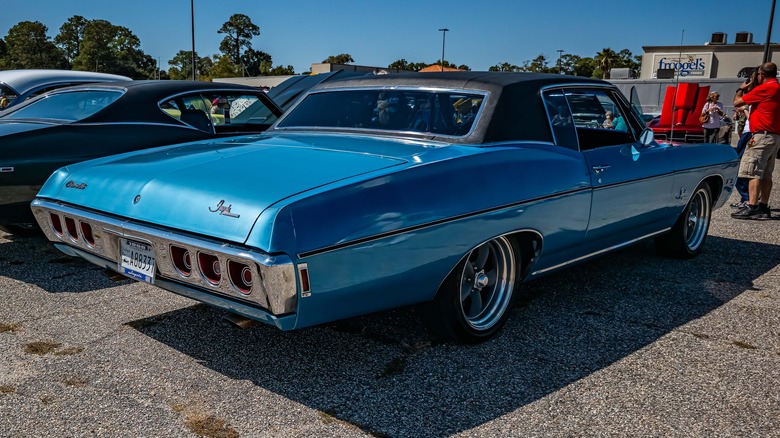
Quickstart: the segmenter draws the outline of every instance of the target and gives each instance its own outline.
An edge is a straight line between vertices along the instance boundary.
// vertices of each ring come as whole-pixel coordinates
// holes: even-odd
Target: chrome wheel
[[[502,319],[511,301],[515,282],[516,269],[513,250],[509,240],[504,237],[499,237],[483,244],[473,250],[468,254],[460,274],[460,310],[465,321],[472,329],[479,331],[489,330]]]
[[[688,203],[676,222],[669,232],[655,239],[658,252],[663,255],[672,257],[685,259],[694,257],[702,251],[707,235],[711,219],[712,205],[712,197],[708,183],[701,183],[694,191]]]
[[[711,214],[711,203],[709,191],[701,188],[695,192],[690,201],[684,233],[688,250],[695,251],[703,244],[708,231]]]

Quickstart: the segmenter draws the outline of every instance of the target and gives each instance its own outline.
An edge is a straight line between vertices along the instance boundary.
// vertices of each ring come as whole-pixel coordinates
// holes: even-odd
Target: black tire
[[[442,284],[435,298],[428,306],[428,323],[435,335],[447,340],[471,344],[483,342],[493,337],[506,323],[516,295],[515,291],[519,282],[519,255],[507,237],[498,237],[487,242],[470,251],[455,267]]]
[[[696,188],[684,210],[669,233],[655,239],[656,247],[659,254],[670,257],[684,259],[693,258],[701,252],[705,242],[711,220],[712,208],[712,198],[709,186],[704,182]]]

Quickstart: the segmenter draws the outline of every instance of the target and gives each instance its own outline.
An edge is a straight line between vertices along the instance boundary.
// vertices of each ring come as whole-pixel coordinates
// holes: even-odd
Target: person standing
[[[732,214],[733,219],[771,219],[771,211],[768,205],[772,187],[772,175],[780,142],[780,84],[777,79],[777,65],[771,61],[760,65],[757,76],[758,85],[750,91],[745,93],[750,84],[743,84],[737,91],[734,101],[734,107],[750,106],[749,124],[752,136],[741,159],[738,176],[749,179],[748,191],[749,199],[747,206]]]
[[[717,143],[718,141],[721,124],[721,120],[724,113],[723,110],[723,105],[718,100],[720,95],[716,92],[711,92],[702,110],[701,117],[708,116],[707,121],[702,123],[702,127],[704,128],[704,143]]]

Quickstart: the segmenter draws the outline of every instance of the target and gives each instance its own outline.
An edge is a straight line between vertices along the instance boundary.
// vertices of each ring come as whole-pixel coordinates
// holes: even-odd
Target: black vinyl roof
[[[249,86],[236,84],[192,81],[181,81],[165,80],[159,81],[151,80],[149,81],[129,81],[87,84],[59,89],[55,93],[77,90],[118,90],[124,93],[122,97],[104,109],[81,121],[92,123],[131,122],[171,123],[171,118],[159,109],[158,102],[177,95],[195,92],[218,92],[222,91],[233,92],[237,91],[258,96],[268,106],[273,108],[280,116],[281,110],[260,90]]]
[[[548,74],[498,72],[432,72],[428,73],[395,73],[383,75],[370,75],[324,82],[314,87],[312,91],[344,88],[405,87],[460,89],[484,91],[490,93],[477,126],[469,136],[462,139],[445,139],[449,142],[466,143],[485,143],[505,141],[552,141],[549,123],[539,91],[543,88],[552,86],[581,85],[612,86],[609,82],[596,79],[573,76]]]

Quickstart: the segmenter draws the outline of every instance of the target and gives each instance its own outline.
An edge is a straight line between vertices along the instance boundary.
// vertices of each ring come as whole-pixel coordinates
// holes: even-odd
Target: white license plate
[[[120,237],[121,259],[119,265],[119,269],[120,273],[137,280],[153,284],[156,267],[154,249],[148,244],[126,239]]]

